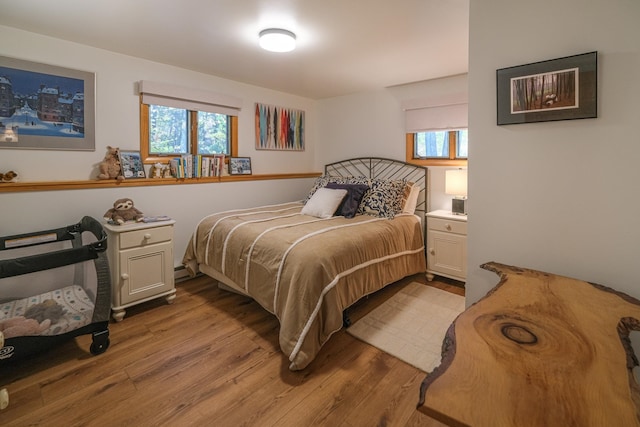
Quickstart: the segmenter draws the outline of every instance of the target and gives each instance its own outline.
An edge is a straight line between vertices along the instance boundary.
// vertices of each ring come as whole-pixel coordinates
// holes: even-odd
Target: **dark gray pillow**
[[[343,189],[347,190],[347,194],[339,206],[334,215],[344,216],[346,218],[352,218],[354,217],[363,198],[365,193],[369,188],[369,186],[362,184],[355,184],[333,183],[329,182],[326,186],[326,188],[333,189]]]

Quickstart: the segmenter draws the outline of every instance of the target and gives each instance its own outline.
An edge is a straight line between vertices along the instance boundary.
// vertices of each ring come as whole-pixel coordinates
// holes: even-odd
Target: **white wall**
[[[139,103],[135,82],[146,79],[229,94],[243,99],[244,106],[239,118],[239,155],[251,157],[254,174],[271,173],[319,172],[315,167],[316,122],[315,101],[308,99],[169,66],[11,28],[0,26],[0,55],[47,64],[94,72],[96,76],[96,150],[87,152],[0,149],[0,171],[17,170],[21,181],[55,181],[91,179],[96,176],[95,165],[104,157],[107,145],[134,150],[139,150]],[[188,240],[198,220],[211,211],[301,199],[312,184],[312,179],[281,180],[204,184],[40,192],[0,193],[1,217],[0,232],[3,236],[63,226],[77,222],[85,214],[99,219],[117,198],[131,197],[138,208],[148,215],[168,214],[176,220],[175,265],[179,265]],[[254,106],[256,102],[278,105],[304,110],[306,114],[306,150],[302,152],[255,151],[254,146]]]
[[[638,185],[640,181],[638,127],[640,88],[640,2],[627,0],[601,0],[586,2],[579,0],[541,0],[532,4],[508,0],[471,1],[470,9],[469,132],[469,211],[467,304],[476,301],[497,283],[497,276],[478,268],[481,263],[493,261],[550,272],[606,285],[640,298],[640,265],[638,261],[640,236]],[[560,57],[598,50],[598,118],[592,119],[500,126],[496,126],[496,69]]]
[[[361,156],[372,156],[385,157],[404,161],[406,156],[404,114],[401,102],[417,99],[441,99],[462,93],[466,96],[468,89],[467,74],[425,81],[368,92],[333,98],[319,101],[317,106],[318,120],[317,168],[324,164],[342,159]],[[430,197],[430,209],[450,209],[452,196],[444,194],[444,171],[451,167],[429,167]]]

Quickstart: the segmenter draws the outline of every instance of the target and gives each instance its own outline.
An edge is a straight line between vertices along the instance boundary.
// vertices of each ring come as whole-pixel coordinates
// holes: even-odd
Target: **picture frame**
[[[255,103],[255,129],[256,137],[255,146],[256,150],[291,151],[305,151],[305,111],[301,110],[271,105]]]
[[[251,157],[229,157],[229,175],[252,175],[251,161]]]
[[[121,173],[124,179],[135,179],[146,178],[145,170],[140,151],[127,151],[121,150],[119,154],[120,159]]]
[[[597,118],[597,53],[596,51],[496,70],[497,88],[497,125],[504,125],[551,121],[593,118]]]
[[[11,149],[73,150],[95,151],[95,73],[0,56],[0,148]]]

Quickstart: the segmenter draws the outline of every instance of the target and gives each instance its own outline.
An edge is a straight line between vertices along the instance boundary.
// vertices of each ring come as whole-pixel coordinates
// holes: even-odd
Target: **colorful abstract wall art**
[[[305,112],[303,111],[275,106],[256,103],[255,114],[256,149],[261,150],[304,151],[304,128]]]

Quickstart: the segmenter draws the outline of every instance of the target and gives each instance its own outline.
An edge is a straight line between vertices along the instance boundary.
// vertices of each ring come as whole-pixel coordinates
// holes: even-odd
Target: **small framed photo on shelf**
[[[120,151],[120,156],[121,172],[124,178],[127,179],[146,178],[146,176],[143,163],[141,158],[140,151]]]
[[[248,157],[229,157],[229,175],[252,175],[251,163],[251,159]]]

